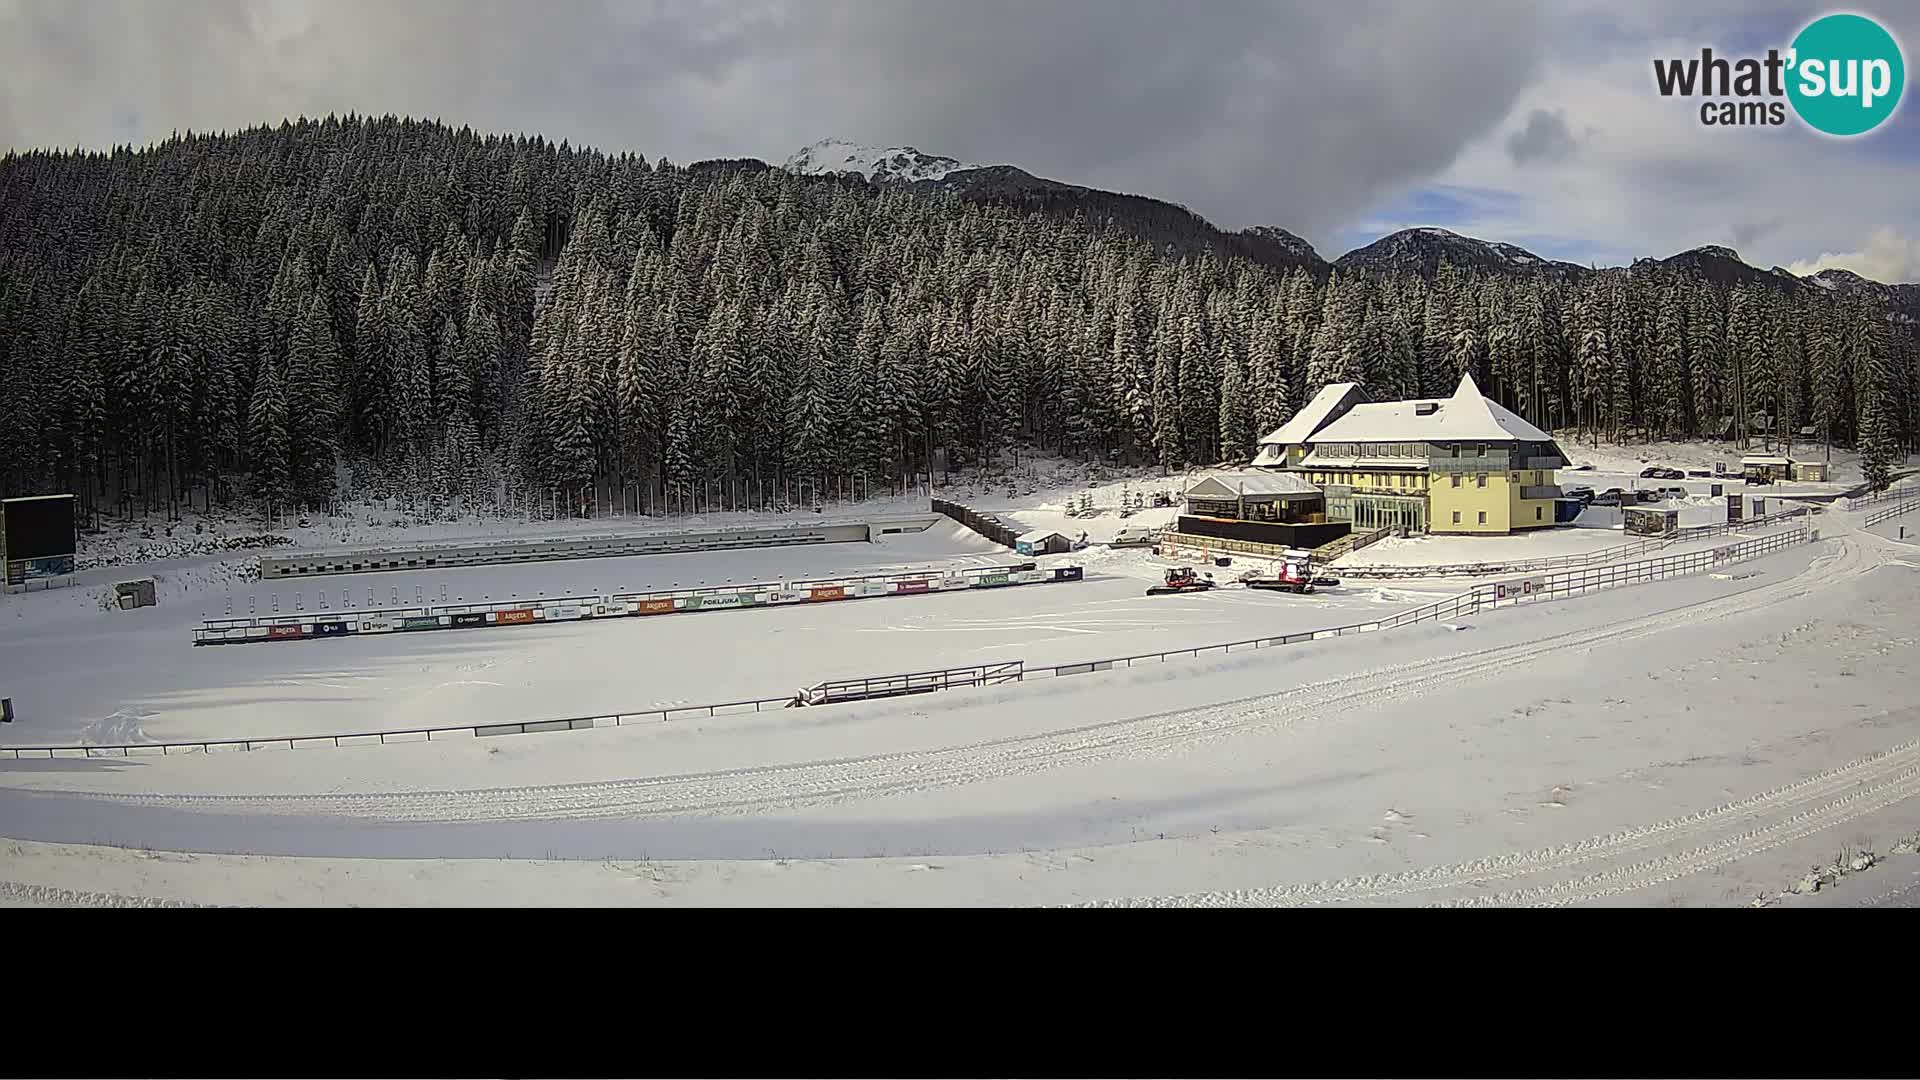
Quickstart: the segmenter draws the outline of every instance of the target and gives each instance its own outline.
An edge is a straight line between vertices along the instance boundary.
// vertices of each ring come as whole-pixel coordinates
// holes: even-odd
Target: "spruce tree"
[[[252,395],[248,422],[249,450],[255,486],[259,494],[270,506],[283,503],[288,497],[289,436],[287,407],[275,361],[269,357],[263,357]]]

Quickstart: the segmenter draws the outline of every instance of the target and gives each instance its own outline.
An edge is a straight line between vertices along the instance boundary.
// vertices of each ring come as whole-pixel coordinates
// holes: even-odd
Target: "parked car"
[[[1641,479],[1685,479],[1685,474],[1680,470],[1657,466],[1650,466],[1639,473]]]
[[[1591,504],[1595,496],[1595,490],[1589,485],[1563,485],[1562,490],[1563,497],[1581,500],[1584,504]]]
[[[1590,505],[1611,506],[1618,506],[1622,504],[1626,493],[1621,488],[1615,487],[1601,492],[1592,499]]]
[[[1769,486],[1775,482],[1772,477],[1764,474],[1755,473],[1746,475],[1745,482],[1750,485],[1764,485]]]
[[[1691,493],[1686,488],[1669,486],[1655,489],[1656,498],[1661,500],[1674,499],[1684,499],[1689,498]]]
[[[1592,464],[1580,464],[1568,466],[1567,471],[1576,471],[1578,472],[1593,471],[1594,467]]]
[[[1713,471],[1706,469],[1689,469],[1686,476],[1691,479],[1710,479],[1714,477]]]

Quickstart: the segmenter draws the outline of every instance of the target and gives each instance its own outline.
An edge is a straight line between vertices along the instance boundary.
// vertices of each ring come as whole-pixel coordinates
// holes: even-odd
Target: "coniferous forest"
[[[0,483],[8,495],[73,490],[98,514],[327,502],[345,474],[387,490],[484,503],[550,493],[558,507],[796,503],[827,492],[907,487],[931,468],[1001,463],[1027,445],[1079,458],[1179,466],[1247,460],[1258,441],[1327,382],[1358,381],[1374,399],[1447,394],[1468,370],[1488,395],[1565,439],[1733,438],[1746,446],[1759,417],[1784,438],[1857,448],[1872,480],[1920,439],[1915,328],[1869,289],[1824,289],[1787,277],[1728,285],[1652,264],[1556,277],[1439,266],[1435,273],[1308,272],[1144,240],[1125,223],[731,162],[688,167],[409,120],[347,117],[172,139],[144,150],[12,153],[0,162]]]

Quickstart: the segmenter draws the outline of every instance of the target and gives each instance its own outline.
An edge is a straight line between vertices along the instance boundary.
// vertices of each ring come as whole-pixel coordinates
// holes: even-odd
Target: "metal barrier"
[[[1016,660],[914,673],[829,680],[801,689],[791,703],[797,706],[814,706],[928,693],[951,689],[1000,684],[1021,681],[1024,663]]]
[[[1562,599],[1594,591],[1695,573],[1768,555],[1816,539],[1813,529],[1804,528],[1719,549],[1549,576],[1532,589],[1510,594],[1510,583],[1481,583],[1468,591],[1377,620],[1239,641],[1035,668],[1013,660],[997,666],[1017,667],[1017,673],[993,679],[993,683],[1024,681],[1029,678],[1065,677],[1130,667],[1139,664],[1282,646],[1377,632],[1447,618],[1470,616],[1516,601]],[[211,751],[216,748],[245,750],[421,741],[463,733],[475,736],[611,727],[639,721],[666,722],[674,719],[761,711],[768,706],[789,707],[797,698],[793,695],[740,702],[534,721],[419,728],[397,731],[243,740],[219,740],[98,746],[0,747],[0,753],[20,757],[165,755],[172,752]],[[836,680],[839,684],[876,683],[916,676],[888,676],[871,679]],[[980,679],[953,685],[989,685]]]

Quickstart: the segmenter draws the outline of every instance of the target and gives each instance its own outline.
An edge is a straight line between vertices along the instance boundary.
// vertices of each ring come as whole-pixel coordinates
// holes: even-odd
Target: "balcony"
[[[1547,500],[1560,498],[1563,494],[1562,488],[1556,484],[1522,486],[1519,490],[1519,497],[1524,500]]]
[[[1443,457],[1437,456],[1428,460],[1429,471],[1436,474],[1473,473],[1505,473],[1514,471],[1513,456],[1504,453],[1481,456]]]
[[[1557,470],[1566,467],[1567,463],[1563,458],[1557,456],[1527,457],[1523,468],[1530,470]]]

